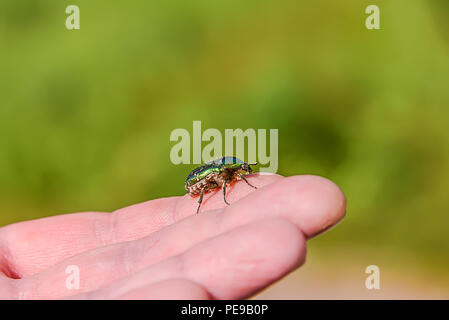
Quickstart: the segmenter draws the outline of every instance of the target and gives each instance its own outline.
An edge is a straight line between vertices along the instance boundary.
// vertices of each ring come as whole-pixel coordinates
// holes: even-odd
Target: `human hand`
[[[247,176],[250,183],[258,187],[256,191],[243,182],[234,182],[228,190],[227,199],[232,206],[224,205],[220,188],[206,194],[199,214],[195,214],[198,197],[192,199],[189,195],[153,200],[118,210],[112,213],[88,212],[63,215],[18,223],[0,228],[0,298],[7,299],[239,299],[251,296],[284,276],[301,265],[305,259],[307,239],[325,231],[343,218],[346,210],[346,200],[339,188],[328,180],[315,176],[294,176],[286,178],[278,175],[264,175],[254,174]],[[80,289],[67,288],[67,266],[74,266],[79,269]]]

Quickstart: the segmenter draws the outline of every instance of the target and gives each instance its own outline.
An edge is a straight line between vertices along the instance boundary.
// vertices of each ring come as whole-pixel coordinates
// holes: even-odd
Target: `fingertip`
[[[235,270],[227,276],[226,285],[218,284],[211,291],[213,296],[225,299],[247,298],[293,271],[305,262],[306,248],[306,239],[299,228],[287,219],[280,217],[271,217],[252,223],[234,229],[232,242],[241,243],[237,250],[227,256],[227,261],[231,262]]]
[[[271,250],[266,252],[272,256],[268,258],[272,261],[277,261],[279,265],[283,265],[286,270],[292,270],[298,267],[304,263],[306,254],[306,238],[302,232],[297,226],[287,219],[281,217],[265,218],[260,222],[261,226],[265,225],[269,231],[270,236],[269,239]]]
[[[311,175],[303,175],[288,177],[282,182],[286,188],[296,195],[296,199],[301,201],[301,212],[298,212],[297,217],[301,219],[301,226],[304,233],[309,237],[315,236],[323,232],[336,224],[345,217],[346,209],[346,198],[342,190],[335,183],[324,177]]]
[[[240,223],[253,220],[253,219],[273,216],[286,218],[296,225],[309,238],[317,235],[333,226],[344,217],[346,209],[346,199],[340,188],[334,183],[326,178],[310,175],[299,175],[280,179],[277,181],[266,186],[242,199],[228,210],[228,215],[227,222],[231,224]],[[246,212],[246,215],[242,215],[241,212]]]

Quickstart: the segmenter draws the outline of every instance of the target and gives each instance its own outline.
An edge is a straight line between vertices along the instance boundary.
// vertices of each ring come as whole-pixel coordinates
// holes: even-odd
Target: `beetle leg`
[[[223,197],[224,201],[227,205],[231,205],[226,201],[226,181],[224,181],[222,187],[223,193]]]
[[[249,183],[244,176],[239,173],[237,173],[238,176],[246,182],[246,184],[247,184],[252,187],[256,189],[258,188],[254,186]]]
[[[199,211],[199,210],[203,200],[203,196],[205,191],[205,189],[204,187],[201,191],[199,200],[198,201],[199,204],[197,210],[196,214],[197,213],[198,215]]]

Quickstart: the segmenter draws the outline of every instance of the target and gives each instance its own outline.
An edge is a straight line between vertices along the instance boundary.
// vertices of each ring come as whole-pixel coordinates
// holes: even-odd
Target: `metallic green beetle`
[[[186,179],[185,188],[189,195],[193,196],[199,194],[200,194],[199,203],[196,213],[198,213],[203,199],[204,192],[221,187],[223,191],[223,197],[224,201],[228,206],[229,204],[226,200],[226,185],[232,181],[240,179],[244,181],[250,186],[256,189],[258,188],[249,183],[243,175],[243,174],[252,173],[251,165],[255,165],[258,163],[250,164],[246,163],[235,157],[223,157],[207,163],[197,168],[190,172]]]

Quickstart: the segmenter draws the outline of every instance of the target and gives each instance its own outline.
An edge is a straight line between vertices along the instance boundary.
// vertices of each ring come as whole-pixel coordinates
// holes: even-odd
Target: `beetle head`
[[[257,162],[249,164],[248,163],[244,163],[244,165],[242,167],[243,170],[249,173],[252,173],[253,172],[253,168],[252,170],[251,165],[257,165]]]

